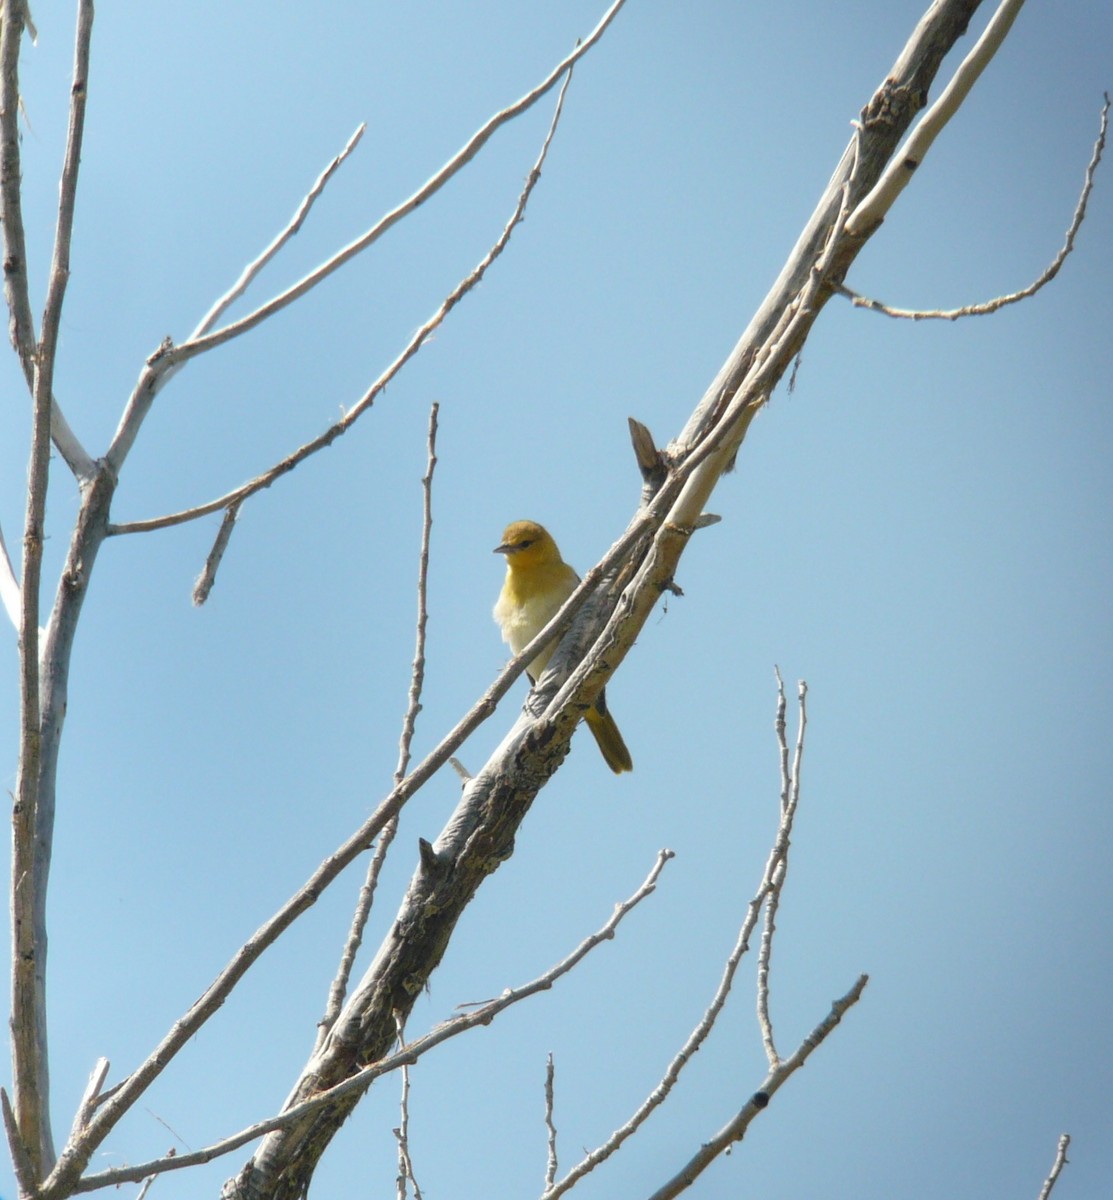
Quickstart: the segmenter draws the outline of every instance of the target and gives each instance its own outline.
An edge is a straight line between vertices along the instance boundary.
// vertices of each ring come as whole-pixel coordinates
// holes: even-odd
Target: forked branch
[[[183,363],[256,327],[266,319],[303,296],[375,242],[386,232],[438,191],[475,157],[496,131],[528,109],[551,90],[572,67],[597,43],[626,1],[614,0],[593,31],[536,86],[518,100],[490,118],[449,161],[412,195],[378,221],[373,227],[295,284],[242,318],[222,328],[176,346],[168,342],[151,356],[133,391],[107,455],[109,466],[118,473],[156,396],[172,372]]]
[[[330,445],[347,431],[373,404],[406,365],[421,349],[454,308],[483,278],[487,270],[505,249],[515,228],[522,219],[546,158],[562,112],[564,98],[572,76],[570,68],[560,91],[552,120],[537,160],[531,169],[513,212],[496,241],[472,271],[460,281],[423,325],[413,334],[402,351],[346,414],[320,434],[299,447],[256,477],[230,492],[200,505],[159,517],[113,525],[109,531],[114,534],[147,532],[191,521],[234,505],[239,506],[249,497],[267,488],[306,459]]]

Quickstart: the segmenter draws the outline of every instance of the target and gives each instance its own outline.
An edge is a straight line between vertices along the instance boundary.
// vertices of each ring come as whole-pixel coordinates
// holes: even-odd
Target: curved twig
[[[1100,127],[1085,174],[1082,189],[1061,247],[1049,266],[1029,285],[1017,291],[983,302],[946,310],[912,310],[892,307],[857,293],[844,285],[837,286],[836,291],[852,301],[853,305],[894,318],[918,321],[931,319],[954,320],[969,316],[988,314],[1032,296],[1055,278],[1069,254],[1073,251],[1076,237],[1084,219],[1097,168],[1101,160],[1106,143],[1110,98],[1106,92],[1100,118]]]

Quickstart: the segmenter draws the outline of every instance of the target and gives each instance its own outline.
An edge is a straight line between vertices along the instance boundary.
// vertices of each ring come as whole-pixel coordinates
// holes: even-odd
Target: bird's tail
[[[595,702],[585,713],[585,720],[595,739],[604,758],[611,770],[617,774],[627,771],[632,771],[633,767],[631,755],[613,718],[607,709],[604,696],[601,691]]]

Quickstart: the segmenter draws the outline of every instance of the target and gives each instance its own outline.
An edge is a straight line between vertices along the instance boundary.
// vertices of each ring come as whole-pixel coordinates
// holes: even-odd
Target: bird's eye
[[[528,539],[524,539],[517,544],[517,549],[524,549],[528,547],[533,543]]]

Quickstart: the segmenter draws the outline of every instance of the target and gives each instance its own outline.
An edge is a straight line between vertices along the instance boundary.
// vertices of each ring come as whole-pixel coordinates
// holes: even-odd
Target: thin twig
[[[505,991],[502,995],[471,1011],[450,1019],[391,1055],[359,1071],[342,1082],[287,1110],[250,1126],[236,1134],[190,1154],[170,1156],[133,1166],[116,1168],[81,1178],[70,1186],[74,1194],[129,1182],[138,1182],[148,1175],[202,1164],[240,1148],[269,1132],[294,1124],[348,1094],[364,1090],[377,1078],[399,1069],[404,1064],[412,1065],[434,1047],[475,1027],[488,1025],[504,1010],[549,988],[572,970],[594,949],[613,938],[622,920],[655,890],[658,878],[674,852],[662,849],[644,882],[627,900],[618,905],[605,924],[556,965],[526,985]]]
[[[923,114],[904,145],[893,156],[877,183],[858,205],[846,224],[846,232],[852,236],[867,234],[880,223],[921,164],[935,139],[959,108],[974,84],[998,50],[1025,0],[1002,0],[981,36],[959,66],[939,97]]]
[[[110,534],[139,533],[172,526],[194,520],[237,503],[270,486],[279,478],[291,471],[307,458],[328,446],[347,431],[375,402],[388,385],[418,352],[461,300],[481,281],[490,265],[501,255],[523,214],[540,174],[560,118],[566,91],[571,79],[570,71],[561,88],[552,120],[538,158],[531,169],[513,212],[495,243],[476,267],[463,278],[442,302],[436,311],[411,337],[402,351],[356,403],[340,420],[253,479],[233,490],[206,503],[173,513],[138,521],[115,524],[110,527]]]
[[[758,1089],[722,1129],[702,1144],[680,1171],[653,1193],[649,1200],[672,1200],[692,1185],[705,1168],[734,1143],[742,1139],[753,1119],[767,1107],[773,1095],[805,1062],[841,1021],[846,1012],[858,1001],[869,977],[862,974],[848,993],[834,1002],[829,1013],[802,1042],[795,1052],[769,1073]]]
[[[546,1191],[552,1188],[558,1168],[557,1143],[557,1132],[554,1121],[554,1076],[555,1072],[553,1054],[548,1053],[544,1093],[545,1101],[545,1122],[547,1133],[547,1162],[544,1187]]]
[[[291,287],[241,319],[202,337],[176,346],[167,343],[152,355],[131,396],[106,458],[112,469],[118,471],[135,440],[139,428],[169,373],[183,363],[246,332],[302,296],[372,244],[388,230],[438,191],[475,156],[497,130],[529,108],[552,89],[566,72],[598,42],[626,0],[615,0],[593,31],[533,89],[511,105],[492,116],[453,157],[410,197],[384,216],[369,230]]]
[[[36,1183],[34,1167],[27,1147],[18,1128],[14,1111],[6,1089],[0,1087],[0,1110],[12,1159],[13,1169],[22,1194],[29,1195],[34,1193]]]
[[[409,1064],[403,1063],[401,1070],[401,1077],[400,1124],[394,1131],[398,1146],[399,1170],[397,1180],[397,1192],[398,1200],[406,1200],[407,1190],[407,1181],[413,1185],[414,1200],[422,1200],[422,1194],[415,1175],[409,1147],[409,1097],[410,1087]],[[403,1024],[398,1020],[398,1043],[401,1050],[405,1048]]]
[[[22,210],[21,188],[22,172],[18,119],[21,106],[19,94],[18,57],[24,24],[31,29],[27,7],[21,0],[3,4],[3,35],[0,41],[0,224],[3,236],[4,290],[9,312],[9,337],[19,358],[27,385],[33,394],[39,352],[30,302],[27,256]],[[87,38],[82,52],[82,25],[91,22],[91,3],[78,10],[78,45],[70,114],[70,133],[61,187],[62,203],[69,206],[72,218],[73,186],[67,184],[67,171],[76,182],[76,162],[69,153],[74,143],[74,118],[83,121],[88,44]],[[69,425],[58,403],[51,397],[51,433],[60,453],[81,483],[90,480],[96,468]]]
[[[400,739],[398,763],[394,775],[394,781],[397,785],[404,778],[411,759],[411,746],[417,717],[420,711],[425,669],[426,630],[428,617],[427,594],[432,518],[432,484],[437,463],[436,442],[438,427],[439,404],[435,402],[431,405],[427,433],[427,457],[426,472],[422,479],[423,517],[417,588],[417,611],[414,655],[407,708],[403,721]]]
[[[216,580],[216,574],[228,545],[237,520],[240,507],[240,503],[234,503],[226,509],[218,534],[208,556],[204,568],[193,586],[192,599],[195,606],[200,606],[205,603]]]
[[[2,7],[2,30],[0,34],[0,206],[4,269],[3,273],[5,298],[9,311],[9,339],[18,356],[29,387],[33,384],[36,353],[36,338],[29,293],[26,246],[22,208],[21,183],[19,52],[25,21],[25,6],[22,0],[4,0]]]
[[[781,814],[786,826],[784,838],[778,838],[778,857],[771,875],[758,958],[757,977],[757,1018],[770,1068],[775,1068],[780,1060],[775,1045],[769,1002],[770,965],[776,929],[776,917],[787,871],[791,824],[799,801],[800,773],[806,725],[806,704],[807,684],[801,680],[798,685],[799,717],[794,759],[790,765],[785,721],[786,701],[783,681],[779,669],[775,668],[778,695],[775,724],[781,764]]]
[[[1034,295],[1055,278],[1069,254],[1073,251],[1076,237],[1084,219],[1097,168],[1101,160],[1106,143],[1110,98],[1106,92],[1100,118],[1100,127],[1084,177],[1084,183],[1062,245],[1051,263],[1031,284],[1017,291],[983,302],[946,310],[913,310],[893,307],[859,294],[844,285],[837,286],[836,291],[851,300],[854,305],[894,318],[916,321],[934,319],[953,321],[968,316],[989,314]]]
[[[366,129],[365,123],[360,123],[340,153],[326,166],[299,205],[292,218],[255,260],[248,264],[231,288],[219,298],[201,320],[188,340],[193,341],[208,333],[227,309],[244,294],[263,269],[300,230],[314,204],[336,172],[357,147]]]
[[[410,750],[417,716],[421,708],[421,696],[424,682],[427,611],[427,589],[432,512],[432,483],[437,462],[436,446],[439,406],[435,401],[431,407],[427,436],[427,468],[422,480],[423,518],[417,589],[417,612],[414,656],[406,712],[403,719],[398,762],[394,776],[395,787],[402,782],[410,761]],[[331,986],[324,1016],[319,1023],[316,1046],[322,1045],[342,1009],[354,963],[370,913],[385,858],[397,832],[398,816],[387,822],[380,837],[359,895],[351,926],[336,975]]]
[[[1043,1185],[1039,1194],[1038,1200],[1048,1200],[1063,1168],[1068,1162],[1066,1155],[1071,1141],[1070,1135],[1065,1133],[1060,1138],[1052,1168]]]
[[[103,1086],[110,1067],[109,1059],[101,1056],[93,1068],[75,1115],[71,1135],[71,1139],[87,1124],[101,1097]]]
[[[710,1034],[727,1000],[738,966],[747,951],[761,912],[772,894],[783,883],[784,867],[796,806],[792,800],[781,810],[777,834],[758,889],[748,905],[735,944],[726,961],[720,982],[705,1013],[670,1063],[660,1081],[631,1117],[602,1144],[590,1152],[557,1183],[547,1187],[540,1200],[556,1200],[587,1174],[617,1151],[667,1098],[684,1068]]]

